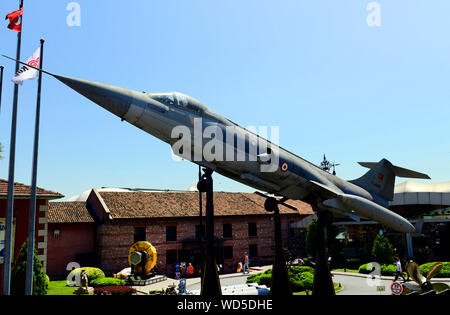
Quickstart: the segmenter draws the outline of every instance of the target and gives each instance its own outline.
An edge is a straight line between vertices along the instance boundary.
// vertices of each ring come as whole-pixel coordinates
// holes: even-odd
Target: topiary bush
[[[89,286],[96,287],[116,286],[122,286],[126,284],[127,283],[123,280],[115,278],[109,277],[105,277],[101,278],[98,278],[89,283]]]
[[[67,279],[77,282],[72,285],[80,286],[79,285],[80,278],[81,272],[82,270],[86,270],[87,276],[88,274],[89,285],[96,279],[100,278],[104,278],[105,276],[104,272],[101,269],[93,267],[80,267],[82,268],[77,268],[71,271],[68,276]]]
[[[443,266],[443,267],[440,271],[435,277],[436,278],[450,278],[450,262],[442,262]],[[422,274],[425,276],[426,276],[431,268],[436,262],[429,262],[431,263],[426,263],[419,266],[420,269]]]
[[[28,248],[27,242],[24,242],[21,248],[13,267],[11,271],[11,282],[10,291],[11,295],[25,295],[26,268],[27,262],[27,256]],[[46,276],[43,271],[42,264],[37,255],[37,251],[35,246],[34,252],[33,275],[33,295],[46,295],[48,285],[46,280]]]

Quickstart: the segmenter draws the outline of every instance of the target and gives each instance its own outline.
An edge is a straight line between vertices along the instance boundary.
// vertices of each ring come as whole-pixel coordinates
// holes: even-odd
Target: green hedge
[[[298,292],[308,290],[312,290],[313,286],[314,276],[314,274],[310,272],[304,272],[302,273],[297,275],[297,277],[291,277],[290,279],[291,283],[291,287],[293,291],[294,292]]]
[[[312,290],[313,285],[314,273],[314,269],[310,267],[304,266],[296,266],[290,268],[288,272],[290,280],[291,286],[293,292],[298,292],[306,290]],[[269,287],[271,286],[272,275],[272,271],[273,270],[269,269],[264,272],[248,276],[246,283],[257,283],[260,285],[265,285]]]
[[[436,278],[450,278],[450,262],[442,262],[443,266],[443,267],[440,271],[435,277]],[[426,277],[426,276],[431,268],[436,262],[431,262],[429,263],[423,264],[419,266],[420,269],[422,274]]]
[[[96,279],[100,278],[104,278],[105,276],[104,272],[101,269],[93,267],[80,267],[82,268],[77,268],[73,270],[69,273],[68,279],[76,279],[76,275],[80,276],[82,270],[86,270],[87,276],[88,274],[89,285]]]
[[[381,275],[386,276],[394,276],[396,273],[396,266],[392,264],[381,264]],[[434,278],[450,278],[450,262],[442,262],[443,267],[439,273]],[[431,262],[429,263],[423,264],[419,266],[422,274],[426,276],[431,268],[436,262]],[[370,274],[372,271],[372,264],[368,263],[369,264],[364,264],[360,266],[358,272],[364,274]]]
[[[394,276],[396,273],[396,266],[389,264],[382,264],[380,265],[381,271],[381,275],[386,276]],[[372,271],[373,267],[371,263],[367,263],[369,264],[364,264],[360,266],[358,272],[364,274],[370,274]]]
[[[125,281],[120,279],[109,277],[105,277],[101,278],[98,278],[89,283],[89,286],[94,287],[98,287],[117,286],[121,286],[125,285]]]

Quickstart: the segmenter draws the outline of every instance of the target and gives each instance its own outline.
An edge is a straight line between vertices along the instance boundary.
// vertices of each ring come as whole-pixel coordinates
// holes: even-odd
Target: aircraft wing
[[[313,190],[317,191],[320,195],[326,199],[329,199],[334,198],[339,195],[343,194],[343,192],[336,188],[328,186],[318,182],[312,180],[308,180],[309,184],[311,185]]]

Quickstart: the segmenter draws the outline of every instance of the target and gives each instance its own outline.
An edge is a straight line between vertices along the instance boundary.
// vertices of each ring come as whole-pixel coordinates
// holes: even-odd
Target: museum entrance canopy
[[[447,208],[450,208],[450,182],[435,184],[430,184],[411,181],[407,181],[394,187],[394,198],[392,202],[390,202],[390,208],[394,210],[399,209],[403,209],[403,215],[410,218],[419,216],[420,215],[432,216],[437,215],[437,212],[442,213],[448,213]]]

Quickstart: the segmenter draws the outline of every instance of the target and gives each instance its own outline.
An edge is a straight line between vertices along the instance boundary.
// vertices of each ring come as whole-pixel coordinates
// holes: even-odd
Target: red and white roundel
[[[289,166],[287,162],[283,162],[281,165],[280,169],[282,172],[286,172],[289,168]]]
[[[37,59],[33,59],[29,61],[28,62],[29,65],[35,67],[39,67],[39,61],[40,57],[35,58]]]
[[[392,293],[396,295],[400,295],[403,291],[403,287],[400,283],[396,282],[394,282],[393,284],[392,282],[391,289]]]

